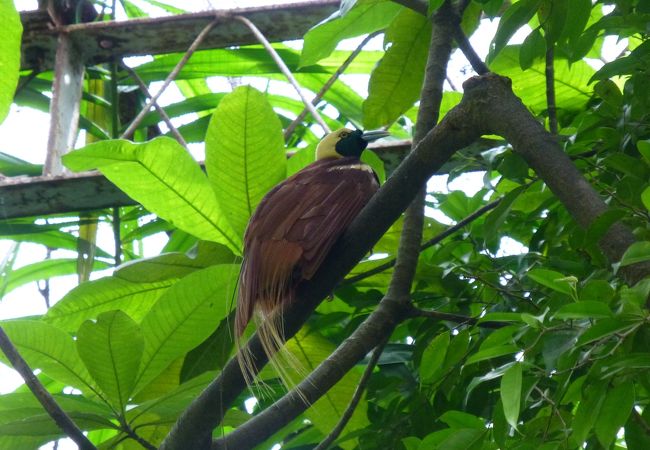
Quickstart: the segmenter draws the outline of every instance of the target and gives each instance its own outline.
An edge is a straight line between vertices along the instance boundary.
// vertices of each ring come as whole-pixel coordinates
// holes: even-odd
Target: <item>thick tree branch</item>
[[[554,138],[535,119],[512,91],[510,80],[492,74],[472,78],[465,83],[463,99],[409,154],[354,221],[334,247],[313,279],[301,285],[295,305],[284,313],[283,331],[287,339],[293,336],[319,303],[371,248],[399,216],[432,174],[437,170],[458,150],[468,145],[484,134],[499,134],[505,137],[563,202],[578,224],[586,228],[607,209],[606,205],[562,151]],[[162,449],[195,449],[221,420],[225,410],[245,387],[237,361],[231,360],[216,380],[208,386],[183,414],[163,444]],[[344,354],[347,361],[353,364],[374,348],[389,328],[400,321],[406,309],[396,302],[382,302],[372,317],[371,323],[360,328],[335,354]],[[601,247],[612,261],[617,261],[634,239],[630,230],[621,223],[610,228],[601,242]],[[625,267],[624,277],[631,285],[650,272],[647,263]],[[260,368],[267,360],[258,339],[254,335],[248,345]],[[307,379],[304,393],[315,395],[308,387],[321,391],[331,385],[310,385],[313,374]],[[336,368],[328,368],[329,373],[339,373],[345,365],[333,355],[330,359],[337,361]],[[303,404],[299,397],[288,396],[283,402]]]
[[[52,418],[59,428],[83,450],[96,450],[96,448],[88,439],[61,407],[56,402],[52,396],[40,382],[26,362],[22,357],[7,335],[4,330],[0,326],[0,347],[13,367],[21,376],[31,391],[50,417]]]
[[[347,353],[338,351],[345,346],[342,345],[308,377],[309,384],[303,383],[269,408],[227,436],[214,443],[213,448],[231,448],[246,449],[254,447],[308,408],[314,401],[323,395],[365,355],[351,351]],[[421,97],[413,143],[414,148],[423,140],[435,125],[438,119],[447,64],[452,50],[451,39],[454,22],[457,17],[453,12],[450,2],[446,1],[432,17],[433,29]],[[422,184],[410,206],[406,210],[394,272],[385,297],[380,303],[378,310],[384,305],[398,304],[410,306],[410,293],[419,258],[423,224],[425,192],[425,184]],[[406,314],[396,314],[395,322],[379,327],[369,319],[364,322],[367,328],[376,331],[374,335],[357,336],[353,341],[358,349],[378,346],[388,338],[396,325],[406,318]],[[310,389],[310,396],[305,396],[307,402],[302,401],[298,403],[291,399],[303,396],[303,389]],[[395,306],[402,311],[402,306]]]
[[[459,48],[463,53],[476,73],[480,75],[488,73],[489,69],[483,60],[478,55],[472,46],[459,24],[454,28],[454,38]]]

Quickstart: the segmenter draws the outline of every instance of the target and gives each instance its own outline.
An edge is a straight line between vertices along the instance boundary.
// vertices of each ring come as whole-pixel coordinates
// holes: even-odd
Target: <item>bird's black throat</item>
[[[362,130],[355,130],[348,135],[337,142],[335,146],[336,152],[345,157],[355,157],[359,158],[368,145],[368,142],[362,138]]]

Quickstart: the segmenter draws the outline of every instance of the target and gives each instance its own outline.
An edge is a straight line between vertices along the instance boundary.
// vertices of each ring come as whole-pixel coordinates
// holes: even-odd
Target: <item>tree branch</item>
[[[122,132],[121,138],[127,138],[131,137],[151,107],[159,98],[171,83],[178,75],[182,69],[210,32],[221,19],[220,17],[215,17],[215,19],[205,26],[173,69],[166,78],[157,93],[150,98],[142,109],[123,133]]]
[[[424,310],[414,307],[408,312],[408,318],[422,317],[431,319],[448,321],[460,324],[461,325],[467,324],[477,326],[481,328],[496,329],[501,328],[508,325],[508,324],[504,322],[490,321],[480,322],[480,318],[471,317],[455,314],[437,311]]]
[[[331,131],[314,106],[304,94],[299,84],[285,63],[266,38],[254,24],[250,20],[243,16],[234,16],[234,18],[245,24],[270,55],[287,79],[289,83],[293,86],[296,92],[303,102],[305,106],[322,128],[326,134]]]
[[[471,44],[459,24],[454,28],[454,38],[459,48],[463,53],[476,73],[480,75],[488,73],[489,69],[483,60],[478,55],[471,45]]]
[[[340,76],[360,53],[369,41],[381,32],[375,32],[368,35],[363,40],[341,65],[322,87],[310,103],[315,107],[325,94],[332,86],[336,82]],[[306,106],[301,112],[287,127],[284,132],[284,138],[286,142],[289,139],[295,130],[295,129],[305,118],[309,111]]]
[[[351,418],[357,406],[363,395],[363,393],[373,371],[388,341],[388,335],[375,349],[361,377],[350,402],[339,421],[329,435],[314,448],[314,450],[325,450],[336,440]]]
[[[554,46],[552,42],[547,42],[548,47],[545,56],[545,77],[546,87],[547,111],[549,122],[549,129],[551,134],[556,135],[558,134],[558,128],[556,104],[554,80],[555,82],[554,67]]]
[[[379,314],[375,319],[368,318],[358,330],[371,330],[367,334],[355,332],[303,382],[276,403],[231,433],[213,444],[213,449],[228,448],[246,449],[254,447],[297,416],[323,395],[355,365],[368,352],[360,353],[362,349],[375,347],[388,338],[396,325],[407,317],[406,312],[410,306],[410,293],[417,266],[422,235],[425,193],[425,182],[417,188],[415,198],[406,210],[394,272],[388,290],[377,310],[396,308],[392,321],[379,326],[381,319]],[[451,54],[451,30],[457,17],[453,12],[450,2],[446,1],[434,14],[432,34],[413,143],[414,150],[434,127],[438,118],[447,63]],[[351,343],[347,351],[344,343]],[[309,389],[309,394],[303,390]]]
[[[443,240],[461,229],[483,215],[496,207],[502,201],[502,197],[485,205],[452,226],[449,227],[420,246],[420,252],[421,252],[439,243]],[[352,284],[356,282],[389,269],[395,265],[395,259],[394,259],[374,268],[343,280],[342,284]]]
[[[344,275],[356,265],[399,216],[432,174],[437,170],[457,151],[485,134],[499,134],[508,140],[565,205],[580,226],[587,227],[608,208],[562,150],[554,138],[535,119],[512,91],[509,79],[492,74],[472,78],[464,83],[464,95],[459,105],[450,110],[444,118],[408,155],[333,247],[317,274],[310,280],[300,285],[296,302],[284,312],[283,332],[287,339],[293,336],[323,298],[327,296]],[[160,449],[196,449],[223,417],[224,412],[244,388],[245,384],[237,362],[231,359],[217,379],[207,387],[182,415]],[[339,362],[316,375],[312,374],[300,387],[301,391],[313,396],[312,388],[319,390],[331,387],[328,380],[322,385],[309,383],[339,372],[346,366],[341,361],[353,364],[374,348],[389,328],[397,323],[405,313],[405,308],[394,302],[383,302],[371,316],[371,323],[360,327],[331,358]],[[617,261],[634,239],[630,230],[622,224],[615,224],[606,234],[600,245],[612,261]],[[626,280],[632,285],[650,272],[649,264],[636,264],[621,269]],[[247,344],[260,368],[266,363],[266,358],[258,339],[255,335]],[[303,403],[299,396],[282,399],[284,403]],[[343,361],[333,356],[346,355]],[[230,435],[242,435],[238,430]],[[279,411],[275,406],[268,411]]]
[[[98,450],[88,439],[72,420],[58,404],[53,397],[40,382],[26,362],[22,357],[7,335],[2,327],[0,327],[0,347],[14,368],[22,377],[30,390],[59,428],[83,450]]]

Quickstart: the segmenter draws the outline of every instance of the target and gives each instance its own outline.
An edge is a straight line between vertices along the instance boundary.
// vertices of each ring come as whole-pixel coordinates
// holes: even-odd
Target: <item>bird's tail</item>
[[[306,374],[304,367],[298,360],[285,346],[286,339],[283,330],[283,323],[282,304],[292,304],[295,290],[293,286],[279,286],[274,292],[270,292],[272,298],[266,298],[257,303],[257,307],[251,312],[246,322],[236,320],[236,331],[235,336],[237,351],[237,358],[246,384],[258,394],[263,395],[270,392],[270,388],[262,382],[258,375],[258,367],[250,348],[241,341],[246,323],[251,319],[255,324],[263,350],[267,357],[270,365],[288,390],[295,386]],[[239,300],[238,308],[249,303]],[[242,315],[247,314],[243,310]]]

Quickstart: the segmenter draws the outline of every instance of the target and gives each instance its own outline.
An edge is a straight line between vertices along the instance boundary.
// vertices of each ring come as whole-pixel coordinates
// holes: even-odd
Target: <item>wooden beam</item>
[[[74,43],[67,34],[61,33],[58,38],[52,96],[50,104],[50,125],[47,148],[47,154],[43,172],[44,175],[62,175],[65,171],[61,161],[61,157],[73,148],[77,137],[80,108],[80,103],[85,69]]]
[[[87,173],[57,176],[19,177],[0,179],[0,220],[60,214],[75,214],[85,211],[98,210],[113,207],[136,205],[135,201],[129,197],[98,172],[85,172]],[[374,143],[369,146],[384,162],[388,170],[398,162],[410,150],[411,140],[402,140]],[[487,139],[482,139],[463,150],[465,157],[461,162],[465,170],[486,170],[478,161],[480,152],[495,146],[497,142]],[[442,167],[438,174],[448,173],[459,163],[453,160]],[[470,157],[478,159],[474,166],[469,166],[467,161]]]
[[[109,61],[115,57],[119,58],[129,56],[184,52],[203,28],[217,16],[221,17],[220,22],[204,41],[200,48],[208,49],[259,43],[252,34],[241,22],[231,19],[232,15],[241,15],[252,21],[270,41],[277,42],[302,38],[306,31],[338,9],[339,0],[317,0],[291,4],[209,11],[165,17],[76,24],[58,28],[52,25],[47,14],[42,11],[30,11],[21,13],[24,30],[23,35],[21,68],[25,69],[48,70],[53,68],[59,31],[68,34],[78,49],[85,64],[95,64]]]

